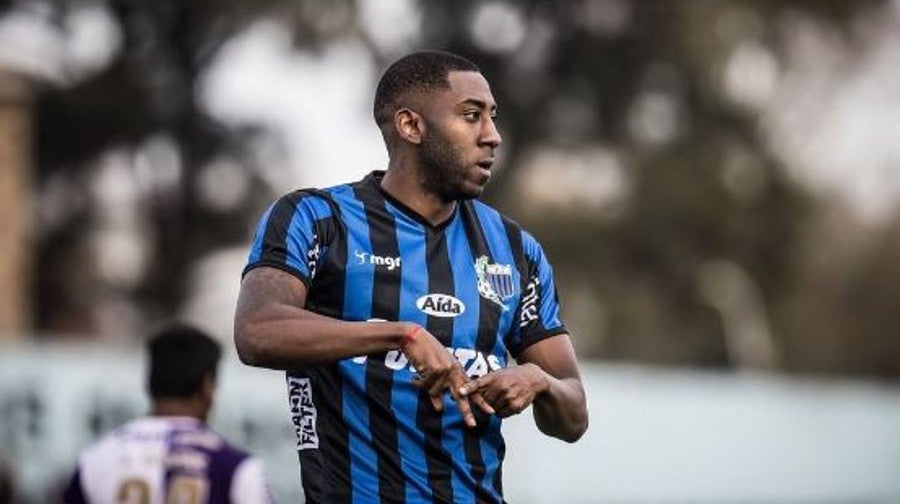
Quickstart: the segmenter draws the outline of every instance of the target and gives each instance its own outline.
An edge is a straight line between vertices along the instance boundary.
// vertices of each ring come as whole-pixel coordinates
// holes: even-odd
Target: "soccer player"
[[[149,372],[147,384],[152,401],[152,415],[134,420],[116,429],[91,446],[80,456],[76,470],[64,494],[64,503],[119,504],[123,503],[244,504],[268,503],[272,501],[265,480],[261,461],[232,446],[204,424],[212,405],[216,387],[216,370],[221,352],[219,344],[197,329],[181,325],[172,325],[160,331],[149,342]]]
[[[486,80],[472,61],[444,52],[420,52],[403,57],[388,68],[375,91],[374,115],[389,152],[388,170],[372,172],[360,181],[321,190],[297,190],[278,199],[261,218],[245,269],[235,320],[235,342],[240,357],[246,364],[286,370],[291,412],[296,432],[304,492],[308,503],[502,503],[501,466],[505,451],[500,420],[533,405],[536,424],[542,432],[573,443],[585,432],[588,421],[584,394],[571,341],[562,323],[551,268],[537,241],[515,223],[477,200],[488,182],[501,138],[495,126],[496,104]]]

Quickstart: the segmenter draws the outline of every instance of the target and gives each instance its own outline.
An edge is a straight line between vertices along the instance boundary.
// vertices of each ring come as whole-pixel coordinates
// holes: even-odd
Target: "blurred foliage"
[[[521,1],[503,4],[519,13],[527,31],[518,52],[484,46],[473,33],[473,15],[485,2],[420,0],[423,30],[417,47],[440,48],[467,55],[484,68],[500,105],[506,167],[490,188],[488,199],[524,222],[544,244],[556,266],[562,297],[569,304],[584,296],[592,304],[573,316],[579,350],[586,356],[675,364],[718,366],[741,365],[729,351],[722,316],[703,295],[697,272],[712,261],[730,261],[745,271],[759,291],[780,358],[779,366],[787,370],[866,373],[895,377],[900,376],[900,344],[894,334],[900,318],[892,303],[900,294],[900,272],[894,260],[900,247],[896,223],[881,237],[869,230],[871,246],[860,246],[839,257],[820,258],[823,249],[841,243],[833,215],[791,178],[762,141],[756,116],[724,99],[715,86],[725,58],[748,29],[777,55],[784,49],[778,24],[787,16],[805,15],[849,34],[856,13],[881,7],[883,1],[718,1]],[[270,133],[257,124],[235,131],[205,114],[197,102],[197,84],[218,49],[241,29],[262,16],[291,25],[297,50],[315,52],[336,39],[360,37],[380,69],[400,53],[380,47],[357,28],[359,5],[353,2],[266,0],[109,0],[124,35],[124,49],[104,71],[71,87],[42,86],[37,103],[40,180],[68,172],[74,189],[86,183],[76,175],[111,146],[136,145],[162,133],[177,143],[182,170],[179,195],[151,200],[146,209],[152,216],[152,264],[133,296],[147,320],[173,313],[184,299],[186,269],[199,258],[223,246],[246,243],[248,226],[270,195],[257,179],[249,200],[228,213],[213,212],[196,203],[196,172],[207,161],[225,155],[244,166],[257,162],[247,154],[248,141]],[[610,215],[589,212],[529,212],[529,201],[521,199],[517,183],[536,148],[572,151],[600,145],[623,158],[630,186],[626,203]],[[74,277],[86,263],[77,231],[96,209],[85,203],[69,215],[66,225],[44,235],[39,245],[39,319],[46,330],[90,330],[90,323],[71,322],[86,308]],[[634,104],[653,93],[669,97],[675,105],[676,129],[666,141],[648,142],[635,134]],[[755,173],[755,186],[748,188],[746,181],[723,182],[736,155]],[[860,224],[846,218],[836,225],[859,229]],[[63,12],[71,2],[57,1],[54,7]],[[728,15],[745,20],[729,28]]]
[[[253,126],[232,131],[205,114],[198,102],[197,89],[200,77],[221,45],[257,16],[283,6],[280,2],[261,0],[113,0],[108,3],[120,26],[124,40],[120,54],[104,71],[71,87],[43,87],[37,103],[37,155],[41,178],[60,171],[83,171],[108,148],[125,146],[136,147],[150,138],[161,134],[173,140],[180,156],[180,184],[176,191],[153,198],[145,209],[152,224],[152,260],[141,286],[133,294],[150,320],[173,314],[184,299],[186,273],[192,262],[224,244],[246,240],[245,228],[233,224],[244,221],[246,213],[258,211],[258,202],[250,201],[226,214],[209,211],[197,203],[197,173],[203,165],[218,156],[234,157],[246,165],[245,145],[257,132]],[[70,280],[73,251],[80,248],[79,235],[85,227],[78,224],[98,210],[86,204],[75,207],[67,222],[41,241],[39,255],[38,318],[49,330],[90,331],[88,299],[77,293],[101,288],[90,277],[74,283]],[[62,1],[54,2],[60,17],[83,2]],[[76,174],[69,179],[84,192],[87,179]]]

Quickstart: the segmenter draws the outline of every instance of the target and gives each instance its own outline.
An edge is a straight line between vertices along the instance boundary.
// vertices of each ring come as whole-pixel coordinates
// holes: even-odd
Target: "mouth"
[[[479,169],[480,173],[480,179],[479,184],[483,186],[488,183],[492,175],[491,167],[494,163],[493,159],[489,159],[480,161],[475,164]]]
[[[490,171],[493,164],[494,164],[494,160],[492,159],[488,159],[480,161],[479,162],[475,164],[486,171]]]

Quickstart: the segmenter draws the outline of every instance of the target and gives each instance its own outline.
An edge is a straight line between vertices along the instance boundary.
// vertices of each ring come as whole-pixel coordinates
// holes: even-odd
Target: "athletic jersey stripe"
[[[405,503],[405,481],[401,468],[396,419],[392,410],[393,371],[385,365],[385,354],[371,355],[366,364],[366,396],[368,401],[370,430],[377,457],[379,492],[382,503]],[[354,186],[355,197],[364,204],[368,225],[371,248],[370,257],[395,258],[399,256],[396,226],[393,216],[387,211],[383,197],[377,192],[361,183]],[[398,319],[400,296],[400,276],[402,267],[390,269],[383,266],[374,266],[374,287],[371,292],[372,318],[393,321]],[[367,292],[356,292],[360,296],[366,296]]]
[[[527,286],[529,279],[529,265],[524,252],[521,230],[516,224],[507,218],[502,219],[504,228],[516,266],[518,274],[518,280],[520,297],[520,301],[514,314],[514,319],[506,336],[506,345],[513,357],[518,357],[517,347],[517,343],[521,336],[521,330],[519,322],[522,304],[521,297],[525,295]]]
[[[376,455],[372,447],[371,430],[368,404],[363,402],[350,400],[354,395],[359,396],[365,393],[366,385],[366,366],[349,360],[344,360],[339,364],[344,378],[343,389],[344,393],[343,410],[344,419],[349,427],[349,447],[352,502],[374,502],[379,497],[372,491],[380,487],[375,477],[377,473]]]
[[[520,229],[523,251],[528,270],[528,285],[521,304],[522,308],[521,319],[519,325],[521,329],[519,338],[510,344],[513,355],[518,355],[527,347],[550,337],[568,332],[559,317],[559,302],[551,267],[539,245],[533,236]]]
[[[272,204],[261,220],[265,225],[260,225],[252,247],[247,267],[243,270],[243,274],[258,266],[272,266],[283,270],[293,275],[302,281],[308,286],[310,281],[309,274],[305,264],[297,262],[289,252],[290,243],[287,230],[291,229],[290,224],[299,212],[299,203],[304,195],[301,191],[296,191],[281,198]]]
[[[426,258],[425,230],[419,222],[404,218],[404,214],[388,201],[387,207],[398,226],[398,243],[402,265],[401,272],[402,277],[398,320],[416,323],[424,327],[427,323],[427,316],[417,307],[416,302],[419,297],[428,291],[428,280]],[[424,434],[413,422],[398,424],[398,446],[404,455],[401,460],[403,472],[407,477],[406,499],[408,503],[424,504],[432,502],[433,492],[429,484],[427,463],[424,448]],[[402,374],[403,379],[395,380],[392,406],[398,418],[416,418],[419,390],[411,383],[412,371],[405,366],[394,373]]]
[[[519,300],[517,308],[511,315],[513,319],[508,334],[504,337],[505,343],[513,357],[517,357],[513,343],[520,334],[520,328],[519,321],[521,305],[521,299],[524,295],[528,279],[528,265],[525,257],[522,240],[521,228],[511,220],[501,215],[501,219],[513,261],[516,266],[516,274],[519,291]],[[502,462],[505,456],[505,442],[500,433],[499,428],[491,432],[497,438],[491,440],[493,445],[498,447],[496,453],[500,462],[493,477],[494,489],[501,495],[503,494],[502,481]]]
[[[497,459],[502,462],[505,456],[505,442],[501,434],[501,419],[495,415],[491,417],[492,428],[489,429],[485,437],[485,442],[497,447],[496,452]],[[498,464],[493,472],[492,481],[493,488],[498,495],[503,496],[502,473],[502,465]]]
[[[280,199],[275,203],[268,216],[267,224],[262,241],[262,250],[271,250],[271,252],[265,254],[274,260],[278,260],[283,263],[286,261],[287,243],[287,233],[283,231],[289,229],[289,224],[298,209],[298,203],[300,199],[300,193],[294,192]]]
[[[455,502],[451,477],[451,457],[442,444],[443,431],[442,422],[442,414],[435,410],[426,391],[420,391],[416,423],[425,436],[425,450],[429,476],[429,482],[433,490],[434,503],[451,504]],[[426,238],[426,260],[428,267],[428,293],[452,294],[455,290],[447,249],[446,236],[442,233],[436,234],[427,229]],[[425,328],[445,346],[449,346],[452,338],[453,318],[442,318],[428,315]],[[455,402],[445,400],[443,409],[456,408]]]
[[[352,504],[349,435],[347,424],[339,420],[343,414],[345,384],[339,372],[340,363],[326,366],[318,366],[308,374],[312,379],[314,398],[318,410],[317,423],[320,444],[318,450],[304,450],[300,452],[305,496],[307,504]],[[330,251],[322,262],[321,273],[311,287],[307,296],[306,309],[329,316],[341,317],[340,309],[345,305],[344,285],[346,276],[347,258],[346,246],[347,230],[341,217],[341,209],[332,196],[340,190],[340,186],[329,193],[321,191],[316,193],[328,202],[334,215],[337,226],[335,235],[330,239]],[[307,480],[319,482],[319,488],[312,496],[307,489]]]
[[[259,261],[263,254],[263,246],[264,240],[272,212],[278,204],[278,200],[269,206],[261,217],[257,226],[253,242],[252,242],[248,259],[248,264],[253,264]]]
[[[463,367],[468,368],[479,365],[486,371],[486,361],[483,354],[479,356],[474,350],[477,333],[474,329],[479,322],[479,297],[472,287],[476,285],[474,270],[474,262],[464,228],[460,223],[452,223],[443,233],[446,237],[448,252],[453,259],[451,264],[455,290],[452,294],[465,306],[465,310],[454,318],[453,335],[450,345],[454,350]],[[444,412],[443,422],[444,428],[444,446],[452,458],[452,462],[456,468],[453,474],[454,496],[457,502],[476,502],[477,482],[481,475],[471,473],[472,469],[483,472],[480,453],[472,454],[470,448],[475,447],[477,452],[477,434],[471,429],[463,426],[463,419],[454,402],[450,402],[451,406]],[[477,408],[473,410],[479,423],[483,415],[478,412]],[[462,220],[462,210],[454,216],[454,220]]]
[[[345,292],[347,259],[347,244],[348,230],[342,215],[343,210],[339,202],[339,195],[346,186],[338,186],[328,191],[309,191],[316,195],[330,207],[332,216],[330,229],[322,229],[332,236],[322,236],[324,243],[328,248],[328,252],[319,261],[319,272],[316,276],[316,281],[311,283],[307,297],[306,309],[334,318],[341,318],[343,314]]]
[[[376,456],[372,446],[369,406],[367,402],[353,400],[352,398],[364,396],[366,388],[366,357],[353,359],[344,359],[338,363],[343,381],[343,419],[348,428],[352,502],[373,502],[377,500],[378,481],[374,477],[377,473]],[[366,320],[372,317],[372,291],[374,283],[374,267],[368,263],[360,264],[355,260],[355,251],[359,249],[370,250],[371,246],[368,232],[349,233],[345,245],[345,254],[352,263],[353,281],[345,281],[343,317],[348,320]],[[355,197],[351,191],[347,191],[336,198],[343,216],[365,214],[364,206]]]
[[[479,296],[480,303],[478,331],[476,342],[476,350],[489,354],[493,349],[497,339],[497,330],[499,326],[500,313],[504,309],[496,303],[487,299],[483,296]],[[463,220],[472,255],[476,258],[483,256],[487,258],[489,264],[494,264],[498,262],[489,245],[481,222],[484,217],[475,210],[471,201],[466,201],[463,205]],[[500,247],[493,247],[494,250]]]
[[[506,310],[500,310],[494,337],[493,350],[495,354],[502,355],[500,359],[501,365],[506,366],[508,342],[500,332],[502,328],[508,328],[516,325],[516,311],[521,299],[522,292],[521,285],[522,274],[519,269],[515,249],[515,244],[507,237],[506,226],[507,222],[514,224],[506,219],[497,211],[477,201],[472,203],[472,207],[478,216],[477,222],[481,224],[483,236],[490,252],[493,261],[499,264],[511,266],[511,275],[501,277],[505,286],[514,294],[507,299],[503,300]]]
[[[478,280],[474,270],[475,258],[487,256],[489,264],[495,262],[487,243],[479,217],[474,210],[469,200],[461,204],[461,214],[464,236],[453,242],[458,243],[452,249],[454,253],[467,258],[462,263],[458,263],[456,275],[461,281],[477,284]],[[476,415],[477,425],[474,429],[463,429],[464,451],[474,483],[476,504],[497,502],[499,496],[493,495],[486,485],[491,484],[485,481],[486,470],[481,440],[490,417],[473,404],[473,411]],[[477,306],[477,323],[472,325],[478,328],[473,348],[478,352],[476,359],[481,360],[483,356],[490,355],[497,341],[497,336],[500,307],[495,303],[469,289],[475,299],[468,301],[473,308]],[[479,375],[488,371],[487,362],[483,362],[484,368],[479,370]],[[477,366],[482,363],[476,361],[471,364]]]

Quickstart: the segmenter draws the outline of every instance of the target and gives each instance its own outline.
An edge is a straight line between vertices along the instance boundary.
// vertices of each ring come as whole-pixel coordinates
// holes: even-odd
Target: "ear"
[[[408,108],[401,108],[395,113],[394,120],[395,127],[401,139],[413,144],[418,145],[422,142],[423,135],[425,131],[425,123],[421,115],[414,111]]]

